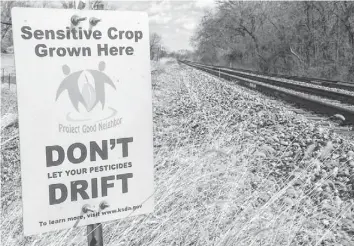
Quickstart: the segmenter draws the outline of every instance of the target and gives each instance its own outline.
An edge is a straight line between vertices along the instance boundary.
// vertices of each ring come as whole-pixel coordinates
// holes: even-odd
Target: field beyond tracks
[[[321,124],[312,122],[292,112],[285,104],[246,89],[232,86],[211,76],[171,60],[165,61],[153,67],[152,76],[154,120],[155,195],[155,211],[151,214],[103,224],[105,245],[248,245],[354,245],[353,205],[354,167],[354,143],[333,133],[331,123],[326,127]],[[19,155],[18,150],[18,125],[16,121],[15,93],[2,86],[2,163],[1,176],[2,192],[1,196],[2,212],[2,246],[19,245],[86,245],[86,227],[81,227],[26,238],[22,237],[22,210]]]

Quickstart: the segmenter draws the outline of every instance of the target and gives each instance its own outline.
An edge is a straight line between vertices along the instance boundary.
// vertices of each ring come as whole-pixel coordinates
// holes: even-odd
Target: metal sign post
[[[97,223],[93,224],[87,225],[87,238],[88,246],[103,246],[103,228],[101,223]],[[99,208],[99,212],[110,206],[104,201],[100,203]],[[90,209],[88,205],[84,205],[82,212],[86,213],[89,212],[95,212],[95,211]]]
[[[87,236],[88,246],[103,246],[103,235],[102,224],[100,223],[96,223],[98,224],[92,224],[87,226]]]
[[[87,225],[87,240],[88,246],[103,246],[103,231],[102,224],[100,223],[95,223],[97,224],[93,224]],[[97,9],[103,10],[103,5],[97,5],[96,8],[92,8],[91,4],[89,0],[83,1],[79,0],[78,3],[75,3],[78,9],[88,9],[86,10],[95,9],[99,10]],[[83,208],[83,212],[86,213],[90,211],[89,209],[85,208],[85,205]],[[104,209],[105,207],[102,208],[102,203],[100,209]],[[90,22],[91,24],[91,19]],[[90,28],[92,27],[91,25]]]

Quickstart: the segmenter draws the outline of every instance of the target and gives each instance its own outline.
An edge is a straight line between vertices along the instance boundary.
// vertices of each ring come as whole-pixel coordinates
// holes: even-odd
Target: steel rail
[[[339,81],[317,78],[305,77],[289,75],[283,75],[268,73],[263,73],[256,71],[241,69],[230,68],[222,66],[212,66],[215,68],[226,69],[231,71],[248,73],[262,76],[266,76],[278,78],[282,78],[295,81],[299,81],[305,83],[313,84],[317,85],[321,85],[325,87],[341,89],[352,91],[354,91],[354,83]],[[207,65],[199,63],[195,63],[193,64],[197,64],[206,66]]]
[[[178,61],[184,64],[220,77],[226,79],[233,79],[237,80],[240,85],[257,90],[270,95],[280,96],[283,99],[289,102],[294,103],[300,106],[313,111],[319,113],[327,115],[332,116],[336,114],[340,114],[344,116],[345,120],[344,124],[354,125],[354,109],[350,109],[342,106],[323,101],[318,99],[300,95],[282,88],[275,88],[275,86],[267,84],[263,82],[256,81],[256,79],[250,79],[231,74],[225,71],[217,71],[213,69],[183,61]]]
[[[231,74],[242,77],[250,79],[253,79],[269,84],[294,90],[301,92],[313,94],[324,97],[329,98],[327,99],[337,100],[343,103],[348,104],[354,104],[354,96],[344,93],[326,90],[327,89],[316,88],[304,85],[295,84],[290,82],[280,81],[269,78],[265,78],[247,74],[240,73],[236,71],[228,69],[223,69],[217,68],[207,65],[201,65],[197,64],[200,66],[209,68],[216,71],[225,71]]]

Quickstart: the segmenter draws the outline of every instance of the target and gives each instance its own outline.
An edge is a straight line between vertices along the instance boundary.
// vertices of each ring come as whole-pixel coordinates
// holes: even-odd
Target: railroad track
[[[333,83],[326,81],[324,85],[314,85],[313,78],[306,79],[313,82],[307,82],[296,80],[280,80],[279,77],[272,77],[268,75],[257,74],[253,74],[249,71],[245,72],[245,70],[241,71],[234,69],[220,67],[201,64],[188,61],[178,61],[184,64],[228,80],[236,80],[238,84],[261,92],[267,94],[279,97],[289,102],[294,103],[302,108],[308,109],[318,114],[325,115],[332,117],[335,115],[342,115],[345,119],[340,123],[344,126],[348,126],[353,129],[354,123],[354,86],[346,84],[347,89],[343,89],[341,85],[338,87],[338,83]],[[328,87],[329,82],[332,84]]]
[[[310,84],[316,85],[320,85],[324,87],[354,91],[354,83],[339,81],[330,80],[317,78],[306,77],[287,75],[283,75],[268,73],[262,73],[260,72],[241,69],[232,69],[227,67],[219,66],[211,66],[216,70],[232,71],[236,72],[248,74],[257,75],[263,77],[268,77],[281,79],[300,82]],[[192,64],[198,65],[209,66],[199,63],[194,63]]]

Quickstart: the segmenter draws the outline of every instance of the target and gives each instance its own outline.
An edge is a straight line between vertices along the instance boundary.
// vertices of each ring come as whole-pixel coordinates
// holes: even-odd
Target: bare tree
[[[159,59],[157,57],[161,49],[161,40],[162,40],[161,36],[156,33],[152,33],[151,35],[150,33],[150,58],[151,60],[155,58]]]
[[[6,49],[11,46],[12,46],[13,41],[12,40],[12,24],[11,9],[16,6],[19,6],[24,7],[29,5],[29,1],[1,1],[1,51],[6,53]]]
[[[75,8],[75,1],[71,0],[66,0],[68,1],[61,1],[62,8],[66,9],[70,9]]]
[[[354,2],[345,1],[339,2],[319,2],[315,1],[293,2],[219,1],[216,11],[206,13],[192,39],[192,43],[200,60],[205,62],[233,66],[244,67],[267,72],[304,75],[335,79],[354,80]]]
[[[15,1],[2,1],[1,4],[1,38],[4,39],[4,38],[7,33],[11,28],[12,23],[11,12],[11,8],[15,5]]]
[[[95,10],[96,9],[107,9],[108,4],[109,3],[102,0],[92,0],[86,1],[83,0],[78,2],[79,6],[80,4],[80,8],[84,8],[87,3],[89,5],[89,9]],[[65,0],[61,1],[61,4],[64,9],[68,9],[75,8],[75,1],[71,0]]]

